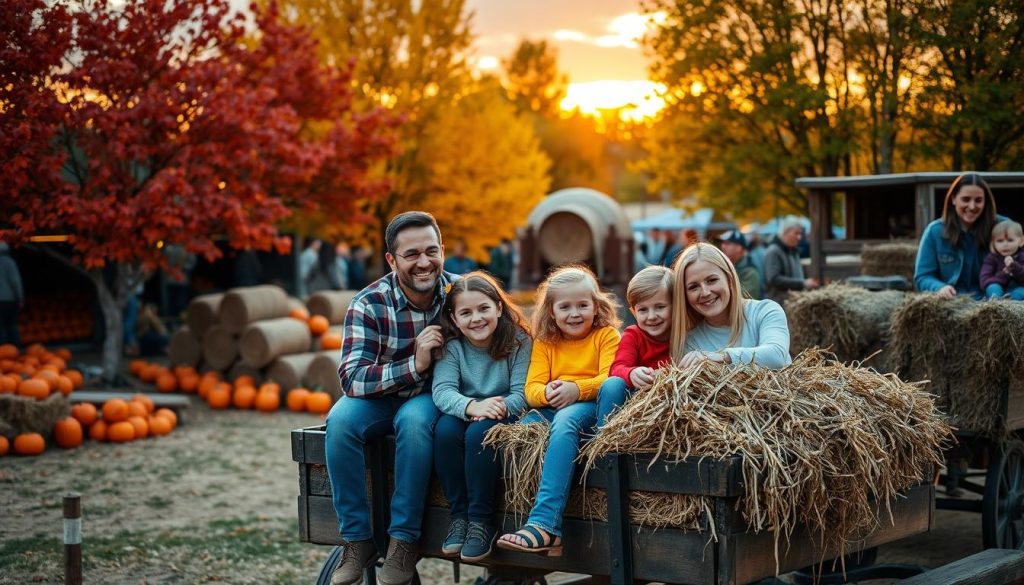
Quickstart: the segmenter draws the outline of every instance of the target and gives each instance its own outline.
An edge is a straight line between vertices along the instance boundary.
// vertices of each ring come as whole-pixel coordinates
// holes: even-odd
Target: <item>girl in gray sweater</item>
[[[434,365],[432,390],[434,402],[442,414],[435,427],[435,467],[446,498],[450,504],[451,524],[442,549],[445,554],[473,563],[490,555],[496,533],[493,523],[496,489],[501,467],[494,450],[481,445],[485,435],[494,425],[515,420],[528,408],[523,391],[532,348],[528,324],[520,308],[513,304],[491,276],[480,271],[469,273],[451,284],[441,314],[441,325],[446,341],[443,357]]]

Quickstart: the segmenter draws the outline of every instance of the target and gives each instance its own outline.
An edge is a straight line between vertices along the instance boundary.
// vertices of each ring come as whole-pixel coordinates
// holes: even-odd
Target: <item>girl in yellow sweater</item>
[[[601,292],[594,274],[585,266],[569,265],[554,270],[538,289],[539,299],[533,317],[534,343],[525,388],[527,402],[534,410],[522,418],[521,423],[539,422],[542,418],[551,423],[550,437],[544,461],[541,482],[537,497],[526,524],[517,532],[503,535],[497,543],[500,548],[525,552],[538,552],[553,556],[562,555],[561,525],[582,434],[592,432],[596,419],[596,399],[600,386],[607,377],[619,343],[616,304],[610,295]]]

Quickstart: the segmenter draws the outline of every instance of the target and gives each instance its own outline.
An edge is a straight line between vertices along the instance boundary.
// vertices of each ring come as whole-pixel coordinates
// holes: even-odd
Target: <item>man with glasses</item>
[[[345,318],[339,373],[344,394],[332,408],[326,420],[326,457],[334,504],[345,545],[342,562],[332,574],[331,585],[354,585],[362,581],[363,572],[380,557],[372,538],[365,480],[364,444],[393,431],[396,437],[394,492],[391,502],[390,542],[383,567],[376,578],[381,585],[403,585],[411,581],[418,558],[418,543],[433,460],[433,428],[439,414],[431,398],[429,376],[434,362],[434,351],[444,344],[438,321],[447,289],[456,276],[443,271],[444,251],[437,222],[428,212],[407,212],[394,217],[385,230],[386,260],[393,271],[370,284],[353,298]]]

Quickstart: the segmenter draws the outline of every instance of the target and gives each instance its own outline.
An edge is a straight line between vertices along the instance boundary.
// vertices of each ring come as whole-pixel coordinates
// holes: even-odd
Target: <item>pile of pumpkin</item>
[[[93,302],[91,295],[83,293],[66,292],[52,295],[32,295],[27,298],[24,307],[20,312],[18,322],[19,335],[23,343],[52,342],[63,340],[76,340],[88,338],[92,335],[94,326],[91,306]]]
[[[65,396],[83,385],[84,381],[83,375],[79,371],[67,368],[67,362],[73,357],[69,350],[62,348],[50,351],[40,344],[29,345],[22,355],[15,345],[3,344],[0,348],[0,394],[11,393],[41,400],[46,399],[52,392],[59,392]]]

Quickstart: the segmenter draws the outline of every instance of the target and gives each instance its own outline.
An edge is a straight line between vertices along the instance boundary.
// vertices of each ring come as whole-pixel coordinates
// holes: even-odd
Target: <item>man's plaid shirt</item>
[[[422,312],[409,303],[393,272],[382,277],[358,293],[351,302],[344,321],[343,343],[338,371],[343,391],[351,397],[414,396],[428,388],[429,373],[423,377],[415,371],[415,338],[426,326],[438,324],[447,285],[459,277],[442,271],[439,280],[439,289],[431,306]]]

